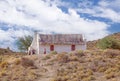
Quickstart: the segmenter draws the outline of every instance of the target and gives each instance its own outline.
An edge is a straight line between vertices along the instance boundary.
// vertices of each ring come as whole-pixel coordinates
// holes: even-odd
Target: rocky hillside
[[[90,51],[86,50],[88,51],[77,51],[69,53],[52,54],[42,55],[28,55],[24,56],[6,55],[1,55],[0,58],[0,81],[119,81],[120,79],[120,51],[118,50],[102,50]]]
[[[95,40],[93,41],[88,41],[87,44],[87,49],[89,50],[93,50],[97,49],[97,44],[99,40]]]
[[[120,33],[115,33],[111,35],[108,35],[116,39],[120,40]]]
[[[19,55],[23,54],[21,55],[26,55],[28,53],[22,52],[15,52],[11,50],[8,48],[4,49],[6,48],[0,48],[0,55],[15,55],[13,54],[17,55],[15,54]]]
[[[97,43],[101,40],[99,39],[100,40],[88,41],[87,44],[87,49],[90,50],[97,49]],[[108,37],[110,37],[120,40],[120,33],[116,33],[112,34],[107,36]]]
[[[7,54],[12,54],[14,52],[9,49],[0,48],[0,55],[4,54],[2,55]]]

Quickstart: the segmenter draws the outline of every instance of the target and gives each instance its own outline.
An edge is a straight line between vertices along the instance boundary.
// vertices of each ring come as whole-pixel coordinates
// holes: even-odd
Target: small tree
[[[98,47],[102,49],[108,49],[106,48],[115,49],[120,49],[120,41],[118,41],[118,40],[111,37],[106,37],[102,39],[98,42]]]
[[[24,52],[28,50],[28,48],[32,42],[33,38],[32,36],[28,35],[29,36],[19,37],[17,41],[17,46],[20,51]]]

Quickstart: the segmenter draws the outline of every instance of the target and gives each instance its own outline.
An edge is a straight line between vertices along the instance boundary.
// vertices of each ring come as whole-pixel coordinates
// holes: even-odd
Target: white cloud
[[[120,15],[119,17],[120,13],[120,4],[119,6],[120,1],[118,0],[113,0],[105,1],[107,0],[102,0],[100,1],[99,1],[98,5],[95,6],[91,5],[93,6],[89,5],[86,5],[86,8],[82,8],[76,9],[78,12],[85,13],[89,14],[95,17],[100,17],[108,19],[116,23],[120,23]]]
[[[24,31],[28,34],[29,34],[28,30],[22,30],[24,29],[20,26],[25,26],[29,28],[27,29],[41,30],[44,32],[48,32],[53,31],[57,33],[82,33],[86,36],[88,40],[92,40],[100,38],[105,36],[108,35],[109,31],[108,33],[107,28],[110,26],[106,24],[106,23],[95,20],[85,19],[81,17],[80,16],[74,9],[70,9],[69,8],[68,13],[64,13],[61,9],[56,6],[57,4],[55,3],[51,5],[49,4],[49,0],[46,2],[45,2],[41,0],[21,0],[8,0],[4,1],[0,1],[0,21],[2,22],[11,24],[16,25],[20,27],[19,30],[15,30],[11,28],[13,27],[9,28],[12,29],[7,31],[0,30],[0,34],[1,32],[3,36],[0,40],[5,40],[9,39],[13,41],[15,39],[12,37],[16,37],[24,35],[23,31]]]
[[[120,4],[119,6],[120,2],[119,0],[108,0],[110,1],[105,0],[101,0],[99,3],[100,6],[110,8],[116,11],[120,12]]]
[[[11,34],[10,33],[3,30],[0,30],[0,41],[4,41],[13,40],[10,36]]]
[[[25,35],[30,35],[30,31],[20,29],[18,30],[13,30],[11,27],[10,29],[6,31],[1,29],[0,30],[0,47],[5,48],[9,47],[14,50],[17,50],[16,45],[15,45],[17,37],[21,37]]]

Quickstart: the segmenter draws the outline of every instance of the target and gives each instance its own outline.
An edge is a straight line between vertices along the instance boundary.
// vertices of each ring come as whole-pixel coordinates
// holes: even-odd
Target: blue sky
[[[119,0],[28,0],[0,0],[0,47],[4,47],[5,48],[9,46],[11,49],[16,50],[17,50],[16,45],[15,43],[18,37],[21,37],[25,35],[33,35],[33,31],[36,30],[41,32],[39,33],[46,33],[44,34],[51,33],[68,33],[72,34],[71,33],[75,34],[75,33],[79,34],[79,33],[84,35],[87,40],[94,40],[102,38],[112,33],[119,32],[120,32],[120,4],[119,6],[120,2]]]

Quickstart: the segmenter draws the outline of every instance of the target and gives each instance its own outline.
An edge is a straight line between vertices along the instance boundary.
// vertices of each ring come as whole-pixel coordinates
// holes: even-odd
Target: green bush
[[[97,44],[99,48],[104,49],[108,49],[106,48],[113,49],[120,49],[120,41],[115,39],[111,37],[106,37],[102,39],[97,43],[99,44]]]

